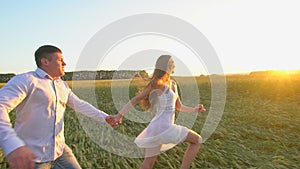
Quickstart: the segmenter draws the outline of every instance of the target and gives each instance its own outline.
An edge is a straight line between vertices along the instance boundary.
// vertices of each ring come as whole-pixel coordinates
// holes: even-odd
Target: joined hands
[[[115,127],[119,125],[122,121],[123,115],[122,116],[119,112],[118,114],[114,116],[110,115],[105,118],[105,121],[110,125],[113,127]]]

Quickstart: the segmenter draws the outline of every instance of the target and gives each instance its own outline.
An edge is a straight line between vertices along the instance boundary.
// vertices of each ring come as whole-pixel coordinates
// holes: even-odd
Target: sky
[[[47,44],[55,45],[62,49],[67,64],[66,71],[76,71],[81,69],[77,66],[83,51],[95,35],[105,27],[123,18],[146,13],[153,13],[173,16],[190,24],[205,36],[216,53],[222,69],[225,74],[238,73],[246,73],[254,71],[275,70],[293,70],[300,69],[299,63],[295,60],[300,56],[299,46],[300,42],[300,24],[299,20],[300,14],[300,1],[296,0],[208,0],[189,0],[185,1],[179,0],[154,0],[150,1],[140,0],[109,1],[101,0],[97,1],[69,0],[47,0],[43,1],[33,0],[25,1],[17,0],[15,1],[0,1],[0,19],[1,23],[0,30],[0,73],[20,73],[35,70],[34,52],[39,46]],[[185,74],[179,65],[184,64],[191,74],[196,75],[211,73],[207,70],[206,65],[181,43],[164,36],[150,35],[125,39],[113,48],[104,60],[99,63],[97,69],[108,70],[114,70],[120,68],[123,61],[138,53],[142,54],[149,50],[153,53],[163,51],[176,55],[177,70],[175,74]],[[135,48],[138,44],[144,44],[138,48]],[[117,57],[122,52],[122,59]],[[154,60],[149,65],[154,65]],[[146,70],[152,67],[145,67]],[[131,49],[131,53],[126,51]]]

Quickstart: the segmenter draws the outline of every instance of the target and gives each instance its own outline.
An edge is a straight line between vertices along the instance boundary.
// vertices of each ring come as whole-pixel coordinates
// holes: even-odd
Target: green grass
[[[4,83],[0,83],[0,88],[6,84]]]
[[[233,75],[226,77],[227,83],[227,97],[224,113],[218,127],[211,137],[203,144],[201,149],[191,168],[283,168],[300,168],[300,106],[299,102],[300,98],[300,79],[296,76],[289,76],[281,77],[273,76],[268,78],[259,76]],[[95,168],[99,169],[103,168],[122,169],[138,168],[142,162],[143,158],[131,158],[118,156],[105,150],[89,138],[79,123],[75,112],[68,108],[66,112],[65,121],[65,128],[66,142],[71,147],[79,162],[83,168]],[[161,154],[158,158],[154,168],[170,168],[175,169],[179,168],[183,154],[188,144],[182,143],[174,148]],[[111,95],[111,90],[110,81],[97,81],[95,91],[100,109],[111,114],[117,114]],[[136,136],[147,124],[141,124],[124,119],[123,123],[114,129],[123,135]],[[210,80],[206,77],[199,77],[197,80],[202,102],[209,109],[211,95],[210,90]],[[207,113],[203,115],[198,116],[192,129],[199,133],[205,120]],[[133,80],[130,87],[130,98],[138,91],[139,86],[145,83]],[[80,82],[82,88],[78,94],[81,95],[85,93],[91,81]],[[0,151],[0,168],[8,168]],[[115,140],[105,140],[107,137],[100,134],[97,138],[102,139],[111,145]],[[101,123],[96,130],[103,130]],[[83,100],[89,97],[83,95]],[[118,84],[122,87],[122,81]]]

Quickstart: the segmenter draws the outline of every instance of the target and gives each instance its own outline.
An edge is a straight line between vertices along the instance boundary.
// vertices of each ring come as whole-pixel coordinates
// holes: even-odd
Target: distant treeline
[[[135,78],[148,79],[149,77],[148,73],[144,70],[117,70],[119,71],[111,70],[100,70],[98,71],[84,71],[66,72],[62,79],[67,81],[74,80],[98,80],[119,79],[130,79]],[[300,70],[288,71],[266,70],[268,71],[258,71],[252,72],[248,74],[244,74],[242,75],[255,76],[262,76],[260,77],[267,76],[272,76],[283,75],[286,73],[287,75],[300,76]],[[10,73],[8,74],[0,74],[0,83],[5,83],[9,81],[16,74]],[[200,77],[203,76],[208,76],[206,75],[200,75]]]
[[[8,82],[11,78],[15,76],[15,74],[11,73],[7,73],[9,74],[0,74],[0,83],[4,83]]]
[[[117,79],[126,79],[139,78],[146,79],[148,78],[148,74],[147,72],[143,70],[139,71],[131,70],[125,70],[113,71],[102,70],[98,71],[84,71],[70,72],[66,72],[64,76],[61,78],[64,80],[98,80]]]
[[[266,71],[258,71],[252,72],[248,75],[255,76],[275,76],[290,75],[300,75],[300,70],[268,70]]]
[[[69,81],[70,80],[98,80],[117,79],[128,79],[137,78],[148,79],[149,77],[147,72],[143,70],[140,71],[136,70],[123,70],[115,71],[102,70],[98,71],[82,71],[70,72],[66,72],[62,79],[65,80]],[[8,82],[11,78],[15,76],[17,74],[10,73],[8,74],[0,74],[0,83],[4,83]]]

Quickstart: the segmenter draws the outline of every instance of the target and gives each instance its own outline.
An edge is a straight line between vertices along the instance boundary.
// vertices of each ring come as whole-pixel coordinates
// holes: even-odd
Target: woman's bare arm
[[[176,101],[176,110],[180,111],[181,112],[202,112],[206,111],[203,105],[201,104],[196,105],[198,106],[192,107],[186,106],[183,104],[182,103],[179,97],[178,97]]]
[[[119,121],[121,121],[123,116],[124,116],[125,112],[126,113],[134,106],[143,98],[150,93],[151,89],[151,87],[149,86],[147,87],[141,92],[134,97],[120,110],[116,116],[116,120]]]

